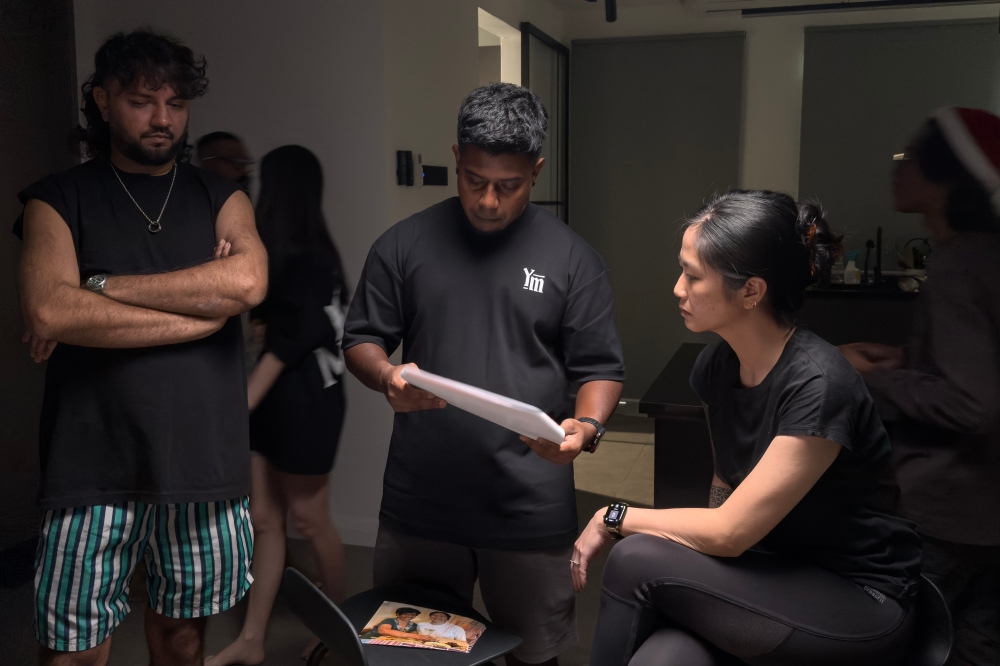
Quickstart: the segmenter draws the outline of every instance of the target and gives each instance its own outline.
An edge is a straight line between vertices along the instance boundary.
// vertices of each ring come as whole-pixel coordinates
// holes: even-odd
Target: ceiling
[[[603,0],[599,0],[595,3],[588,2],[585,0],[549,0],[550,3],[563,10],[577,10],[581,9],[604,10],[604,4]],[[618,8],[623,8],[633,6],[677,4],[678,0],[617,0]]]

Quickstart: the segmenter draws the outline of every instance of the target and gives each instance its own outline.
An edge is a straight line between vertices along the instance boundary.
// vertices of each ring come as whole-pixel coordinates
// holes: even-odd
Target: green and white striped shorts
[[[157,613],[174,618],[196,618],[226,611],[243,597],[253,580],[250,572],[253,538],[248,497],[225,501],[158,505],[134,502],[50,510],[43,517],[40,542],[36,559],[35,596],[37,638],[42,645],[58,651],[83,651],[104,642],[129,612],[128,595],[130,581],[140,555],[145,559],[150,603]]]

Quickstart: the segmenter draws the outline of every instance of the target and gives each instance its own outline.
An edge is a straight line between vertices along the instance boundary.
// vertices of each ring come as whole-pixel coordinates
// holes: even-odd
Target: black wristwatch
[[[588,417],[580,417],[575,420],[593,425],[597,429],[597,434],[594,440],[588,445],[583,447],[582,450],[593,454],[597,449],[606,431],[602,424],[596,420]]]
[[[613,539],[619,539],[623,538],[620,529],[629,505],[624,502],[614,502],[607,509],[604,518],[604,524],[609,536]]]

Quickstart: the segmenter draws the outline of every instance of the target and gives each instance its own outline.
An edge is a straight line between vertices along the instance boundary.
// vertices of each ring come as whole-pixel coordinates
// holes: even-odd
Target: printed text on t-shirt
[[[525,281],[522,289],[530,290],[539,293],[543,293],[545,276],[536,274],[534,268],[530,271],[524,267]]]

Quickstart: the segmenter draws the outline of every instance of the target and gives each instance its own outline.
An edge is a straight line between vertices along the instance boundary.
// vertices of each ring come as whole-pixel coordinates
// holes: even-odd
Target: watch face
[[[621,519],[622,511],[621,507],[617,505],[614,505],[609,508],[606,518],[606,522],[613,524],[617,522]]]

